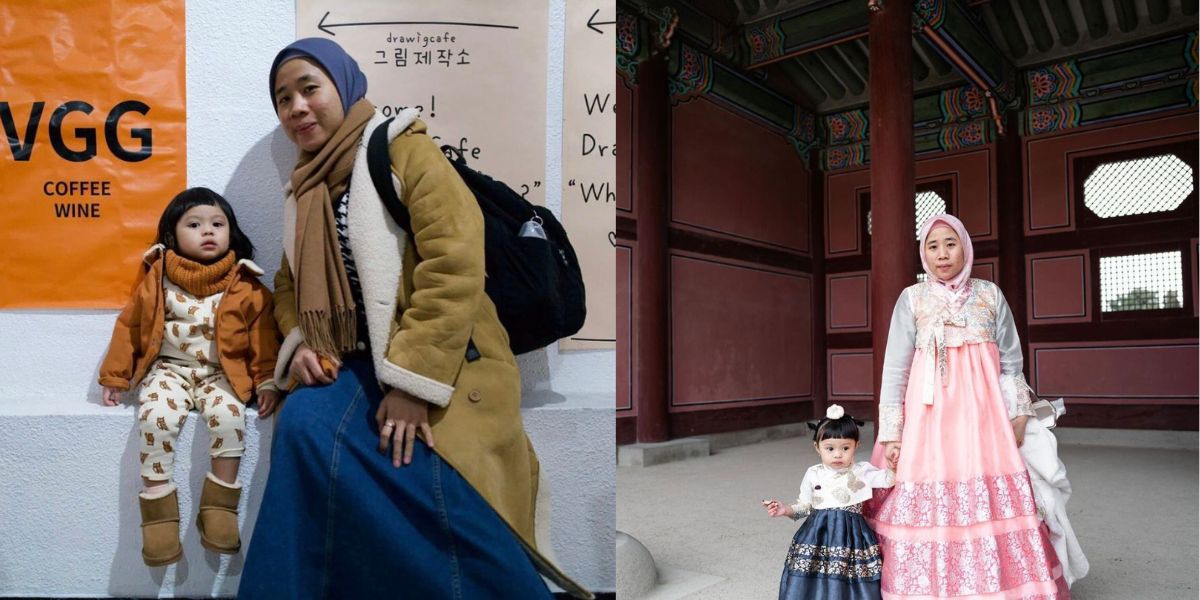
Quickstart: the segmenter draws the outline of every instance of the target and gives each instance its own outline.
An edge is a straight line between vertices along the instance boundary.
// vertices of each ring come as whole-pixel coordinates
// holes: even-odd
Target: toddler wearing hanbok
[[[786,516],[796,519],[808,517],[795,534],[786,559],[779,590],[779,600],[878,600],[880,596],[881,557],[878,541],[862,514],[863,503],[872,497],[872,489],[892,487],[895,480],[894,470],[877,468],[866,461],[854,462],[854,455],[859,439],[858,423],[838,405],[830,405],[824,418],[815,426],[814,445],[822,462],[808,469],[802,481],[796,504],[785,505],[776,500],[762,501],[771,517]]]

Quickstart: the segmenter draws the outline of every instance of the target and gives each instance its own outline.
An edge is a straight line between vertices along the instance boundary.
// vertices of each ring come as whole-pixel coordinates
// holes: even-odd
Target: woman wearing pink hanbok
[[[872,461],[877,466],[888,464],[884,457],[897,459],[897,483],[891,490],[878,490],[869,512],[884,556],[881,586],[883,599],[956,598],[1058,600],[1069,598],[1067,585],[1044,524],[1039,520],[1029,476],[1019,451],[1034,397],[1024,379],[1022,353],[1013,319],[1001,290],[989,281],[969,278],[974,252],[964,225],[952,215],[936,215],[922,225],[919,236],[926,281],[906,288],[897,301],[889,334],[881,388],[879,434]]]

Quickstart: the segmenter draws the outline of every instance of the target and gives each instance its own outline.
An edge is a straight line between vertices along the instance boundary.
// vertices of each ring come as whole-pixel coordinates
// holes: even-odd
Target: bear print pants
[[[210,434],[210,456],[215,457],[241,457],[244,450],[245,406],[237,397],[222,370],[213,363],[206,364],[163,357],[158,360],[141,382],[139,389],[139,426],[142,438],[140,445],[141,475],[149,480],[162,481],[171,480],[177,438],[190,410],[196,409],[207,424]]]

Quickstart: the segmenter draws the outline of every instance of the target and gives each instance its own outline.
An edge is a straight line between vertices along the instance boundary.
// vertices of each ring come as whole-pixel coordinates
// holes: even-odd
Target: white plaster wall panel
[[[174,480],[178,487],[184,559],[171,567],[148,569],[141,561],[140,515],[136,496],[140,490],[138,465],[139,437],[136,432],[134,407],[105,408],[98,414],[19,416],[0,415],[5,435],[0,436],[0,477],[19,484],[0,487],[0,596],[138,596],[173,595],[189,597],[234,595],[245,554],[222,558],[201,548],[195,522],[198,497],[209,462],[208,433],[197,414],[191,414],[180,434]],[[247,437],[240,477],[245,485],[240,507],[244,544],[249,540],[253,522],[257,515],[268,467],[260,458],[270,441],[271,422],[259,422],[254,411],[247,412]]]
[[[599,590],[612,590],[615,586],[615,486],[615,416],[610,395],[605,398],[608,407],[559,409],[550,407],[523,411],[528,435],[538,455],[541,466],[550,483],[552,519],[551,535],[559,564],[566,572]]]

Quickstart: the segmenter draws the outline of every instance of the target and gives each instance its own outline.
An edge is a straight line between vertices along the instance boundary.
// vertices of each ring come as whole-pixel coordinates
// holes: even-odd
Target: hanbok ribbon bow
[[[935,371],[943,387],[948,386],[947,363],[947,349],[945,337],[945,329],[947,325],[963,328],[967,326],[965,314],[960,313],[952,315],[944,310],[931,326],[930,336],[924,346],[925,354],[922,400],[925,405],[932,405],[934,401],[934,385]]]

